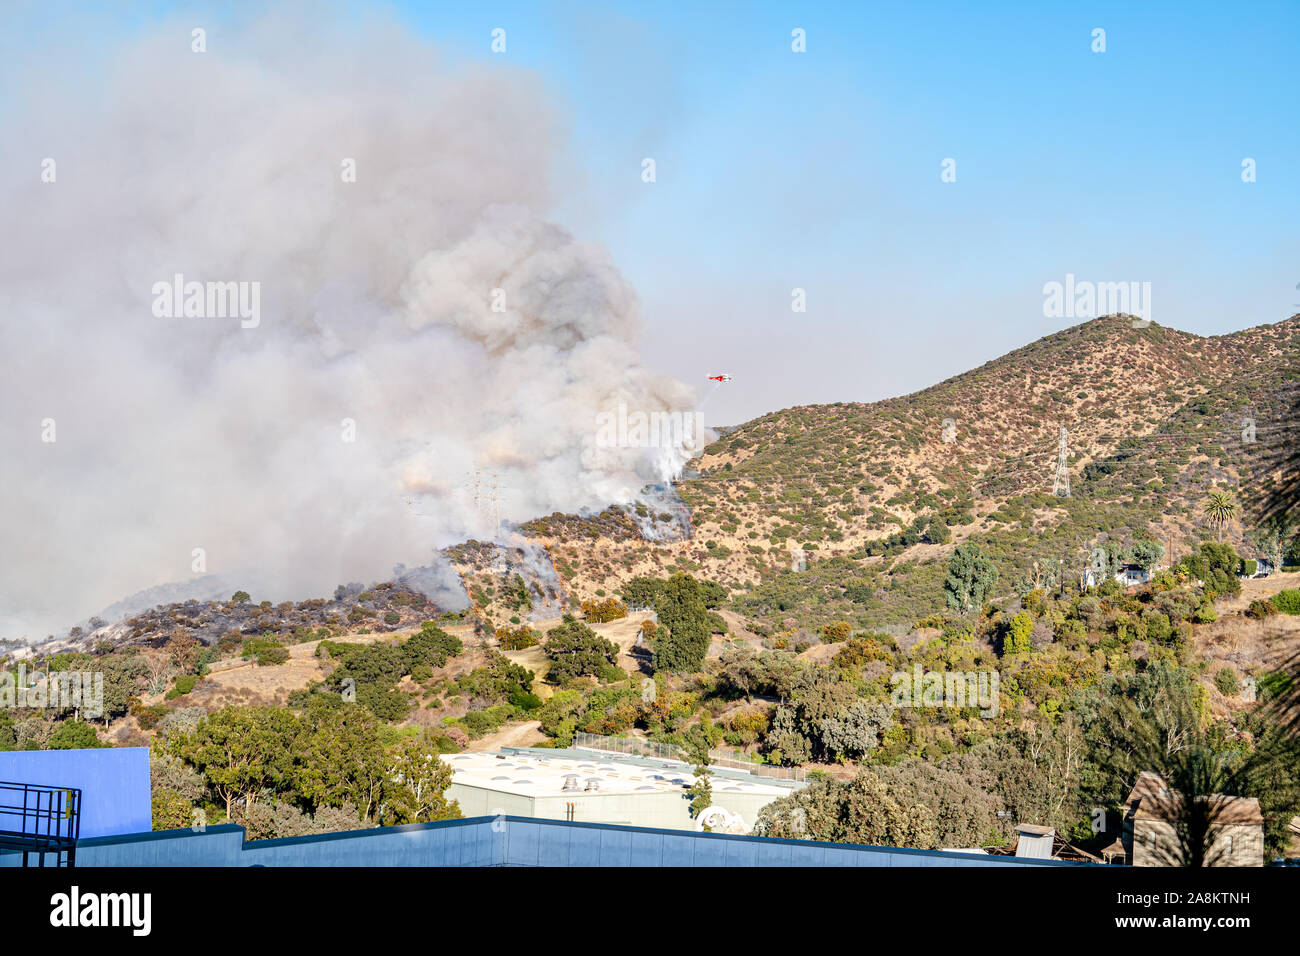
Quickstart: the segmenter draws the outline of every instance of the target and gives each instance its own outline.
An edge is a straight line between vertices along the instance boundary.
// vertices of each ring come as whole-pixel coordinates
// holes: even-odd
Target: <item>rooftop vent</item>
[[[591,777],[587,780],[585,789],[588,791],[598,791],[600,788],[600,782],[598,778]]]
[[[575,791],[580,789],[579,778],[578,774],[567,774],[564,778],[562,789],[564,791]]]

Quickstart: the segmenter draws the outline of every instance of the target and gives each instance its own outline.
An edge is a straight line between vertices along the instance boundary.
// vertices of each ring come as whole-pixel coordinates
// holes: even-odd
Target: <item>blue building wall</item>
[[[1072,866],[1078,864],[947,852],[857,846],[511,817],[478,818],[245,843],[243,828],[232,825],[211,826],[203,833],[179,830],[82,840],[77,846],[77,867],[220,866],[596,866],[608,867],[785,866],[871,866]],[[14,854],[0,854],[0,866],[16,866],[22,861]]]
[[[101,748],[101,749],[0,752],[0,781],[82,789],[80,833],[83,838],[139,833],[152,828],[149,756],[148,748]]]

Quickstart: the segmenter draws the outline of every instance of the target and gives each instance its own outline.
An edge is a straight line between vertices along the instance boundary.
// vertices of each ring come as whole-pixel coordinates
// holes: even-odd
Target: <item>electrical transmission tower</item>
[[[1062,426],[1060,430],[1058,449],[1058,460],[1053,490],[1053,494],[1058,497],[1067,498],[1071,497],[1068,467],[1068,435],[1066,427]]]

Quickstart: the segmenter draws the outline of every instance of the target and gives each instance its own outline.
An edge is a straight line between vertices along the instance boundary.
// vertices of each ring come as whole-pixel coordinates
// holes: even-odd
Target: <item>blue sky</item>
[[[1203,335],[1278,321],[1300,309],[1300,3],[1117,3],[398,3],[384,9],[455,60],[531,70],[553,96],[569,137],[565,154],[555,158],[557,201],[552,215],[577,235],[604,244],[642,297],[646,322],[643,352],[650,365],[693,383],[724,370],[736,380],[709,397],[708,418],[719,425],[796,404],[882,398],[923,388],[1072,323],[1043,317],[1043,285],[1072,273],[1082,280],[1152,282],[1154,320]],[[106,42],[172,13],[221,20],[221,4],[129,4],[95,15]],[[35,37],[70,33],[44,6],[30,5],[0,55],[40,46]],[[1257,182],[1242,183],[1240,165],[1247,156],[1257,163]],[[791,312],[791,289],[806,289],[807,313]],[[491,53],[491,30],[506,29],[507,51]],[[807,53],[791,52],[791,30],[806,30]],[[639,178],[644,157],[657,161],[656,183]],[[956,160],[957,182],[941,182],[941,162]],[[1091,50],[1093,29],[1106,30],[1106,52]],[[321,16],[365,15],[345,6]]]
[[[487,5],[471,16],[410,10],[411,23],[461,55],[491,58],[487,37],[495,25],[507,29],[507,57],[533,68],[570,105],[574,149],[587,178],[559,215],[572,229],[607,244],[646,302],[648,359],[688,380],[725,369],[737,378],[708,408],[721,422],[812,401],[869,400],[922,388],[1071,323],[1042,316],[1042,285],[1071,273],[1098,281],[1151,281],[1155,321],[1207,335],[1278,320],[1300,309],[1300,4],[1199,4],[703,4],[604,5]],[[807,289],[808,312],[790,312],[790,288]],[[657,159],[657,183],[639,181],[641,157]],[[793,27],[807,31],[807,53],[789,49]],[[941,183],[940,163],[957,160],[957,183]],[[1257,162],[1257,182],[1241,182],[1241,161]],[[1106,30],[1106,52],[1092,52],[1092,30]]]

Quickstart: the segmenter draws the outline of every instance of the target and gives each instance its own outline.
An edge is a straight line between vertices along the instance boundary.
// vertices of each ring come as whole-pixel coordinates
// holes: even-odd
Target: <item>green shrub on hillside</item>
[[[1274,615],[1279,611],[1276,606],[1270,599],[1257,599],[1251,601],[1246,612],[1249,617],[1258,620],[1262,620]]]
[[[1282,590],[1272,597],[1271,602],[1277,610],[1283,613],[1293,615],[1300,614],[1300,589],[1291,588]]]
[[[1234,696],[1239,692],[1239,682],[1236,674],[1230,667],[1224,667],[1217,672],[1214,679],[1215,685],[1222,694],[1229,697]]]

